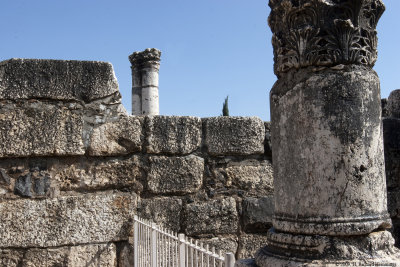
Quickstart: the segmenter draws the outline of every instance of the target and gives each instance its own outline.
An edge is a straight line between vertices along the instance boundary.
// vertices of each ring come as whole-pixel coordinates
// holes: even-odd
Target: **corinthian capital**
[[[147,48],[146,50],[139,52],[135,52],[129,56],[129,59],[132,65],[132,67],[137,68],[142,68],[146,63],[148,64],[152,64],[159,65],[161,55],[161,51],[157,49],[153,48]]]
[[[376,26],[385,8],[381,0],[270,0],[271,12],[269,18],[269,24],[273,33],[272,43],[274,50],[274,71],[278,77],[290,70],[311,66],[332,66],[340,64],[358,64],[373,67],[377,57],[377,39]]]

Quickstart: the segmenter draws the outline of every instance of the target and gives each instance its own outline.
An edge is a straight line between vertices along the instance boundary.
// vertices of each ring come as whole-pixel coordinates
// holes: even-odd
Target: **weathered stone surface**
[[[122,155],[134,152],[140,151],[142,146],[142,126],[144,119],[141,117],[131,116],[129,117],[122,117],[116,121],[103,124],[98,127],[94,128],[93,132],[90,139],[90,144],[88,150],[90,156],[99,156]]]
[[[276,75],[280,77],[289,71],[309,67],[323,67],[344,64],[357,64],[372,67],[377,59],[377,34],[375,29],[378,21],[385,9],[383,2],[379,0],[355,1],[341,1],[337,2],[313,0],[301,1],[295,1],[269,0],[270,9],[269,24],[273,33],[272,42],[274,50],[274,70]]]
[[[129,222],[132,217],[137,205],[136,194],[104,192],[106,193],[88,194],[77,196],[63,196],[58,198],[43,200],[11,200],[0,202],[0,247],[41,247],[58,246],[83,243],[82,244],[107,242],[112,241],[125,240],[129,231]]]
[[[270,9],[269,24],[273,33],[274,61],[274,70],[279,79],[270,91],[271,115],[271,133],[273,154],[275,212],[273,218],[273,228],[268,232],[266,246],[255,255],[256,264],[263,267],[304,266],[396,265],[400,262],[399,251],[393,247],[394,240],[386,229],[390,228],[391,223],[387,212],[381,117],[381,104],[379,78],[372,68],[377,59],[377,49],[376,25],[385,8],[382,0],[356,0],[330,1],[308,0],[303,1],[289,0],[269,0]]]
[[[16,180],[16,181],[14,189],[15,190],[15,194],[17,194],[24,197],[31,197],[32,195],[31,189],[32,185],[31,175],[29,174],[21,176]]]
[[[0,63],[0,98],[3,99],[48,99],[71,100],[76,100],[88,102],[114,94],[118,93],[118,84],[111,64],[106,62],[61,60],[25,59],[10,59]]]
[[[45,171],[41,171],[35,168],[28,172],[24,172],[15,179],[14,188],[14,193],[23,197],[31,197],[35,196],[42,197],[46,195],[50,187],[50,179],[49,174]]]
[[[104,160],[84,161],[77,162],[67,165],[58,165],[54,166],[51,172],[53,177],[60,182],[60,186],[61,190],[92,189],[119,188],[132,187],[136,191],[142,191],[143,187],[140,183],[140,180],[144,178],[143,162],[142,162],[140,157],[135,155],[129,158],[115,158]]]
[[[400,118],[400,89],[398,89],[391,92],[387,100],[387,112],[388,116],[396,118]]]
[[[239,237],[238,258],[241,259],[250,258],[254,258],[255,254],[256,253],[258,249],[265,246],[267,242],[267,236],[264,234],[243,234]]]
[[[138,215],[142,218],[149,220],[156,223],[156,224],[176,232],[180,231],[180,227],[181,223],[180,221],[182,208],[182,200],[177,198],[165,197],[158,197],[154,198],[146,199],[141,199],[138,206]]]
[[[242,203],[243,213],[243,225],[246,232],[264,232],[270,228],[272,224],[272,218],[274,211],[274,204],[273,195],[269,196],[258,198],[249,197],[244,199]]]
[[[73,110],[64,109],[54,105],[39,103],[32,103],[22,108],[17,108],[9,109],[0,104],[0,157],[13,157],[38,156],[63,155],[84,155],[84,150],[82,136],[82,117]]]
[[[221,116],[219,117],[208,118],[204,119],[205,135],[205,144],[208,148],[208,152],[212,155],[238,155],[261,154],[264,152],[265,129],[263,121],[256,117],[233,117]]]
[[[200,147],[201,141],[202,128],[201,119],[196,117],[188,117],[184,116],[180,117],[174,116],[148,116],[146,119],[146,137],[147,143],[146,149],[147,153],[153,153],[158,154],[162,153],[181,154],[187,154],[196,150]]]
[[[390,228],[390,224],[385,197],[386,186],[385,182],[381,120],[380,116],[381,108],[379,90],[379,79],[374,71],[357,66],[346,66],[339,70],[332,68],[313,73],[306,70],[300,70],[293,76],[284,77],[278,80],[271,92],[271,131],[273,152],[275,203],[279,203],[275,208],[273,224],[277,230],[294,233],[331,235],[343,235],[366,234],[378,228]]]
[[[0,266],[9,267],[17,267],[21,266],[22,261],[24,253],[24,251],[23,250],[9,249],[2,249],[4,250],[0,250]]]
[[[273,193],[273,168],[271,162],[267,161],[260,162],[252,160],[240,162],[230,162],[225,170],[227,178],[227,184],[236,186],[239,190],[244,190],[247,195],[265,195]]]
[[[236,236],[217,236],[219,237],[214,237],[209,239],[203,238],[204,239],[199,239],[198,241],[209,245],[210,248],[214,247],[216,252],[221,251],[222,255],[226,255],[224,254],[230,252],[234,254],[235,254],[237,250],[238,246],[238,241]]]
[[[228,198],[217,199],[204,202],[196,202],[186,205],[184,212],[185,216],[185,231],[188,236],[204,234],[233,234],[237,232],[238,226],[238,216],[235,199],[231,197],[226,197]]]
[[[25,267],[54,266],[67,267],[71,266],[82,267],[95,267],[99,266],[112,267],[116,267],[116,246],[111,243],[107,244],[98,244],[67,247],[63,247],[40,249],[30,249],[25,253],[22,265]]]
[[[388,231],[375,231],[366,235],[358,235],[350,237],[338,236],[333,237],[314,235],[293,235],[288,233],[276,232],[272,229],[268,233],[268,246],[257,252],[255,257],[258,266],[297,266],[301,264],[307,266],[397,266],[400,261],[400,255],[397,249],[393,247],[394,240]],[[291,253],[283,254],[278,257],[271,257],[271,251],[280,251],[283,249]]]
[[[180,194],[197,192],[196,191],[201,187],[204,168],[204,159],[191,155],[190,156],[180,157],[175,157],[153,156],[149,158],[150,168],[147,179],[148,189],[153,193],[162,193],[160,194],[171,193]]]

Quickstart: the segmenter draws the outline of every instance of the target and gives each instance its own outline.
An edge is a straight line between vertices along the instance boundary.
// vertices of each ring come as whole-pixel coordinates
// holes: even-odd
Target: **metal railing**
[[[215,248],[209,248],[209,246],[187,237],[183,234],[179,234],[142,219],[135,215],[134,217],[133,232],[134,262],[134,267],[233,267],[235,263],[235,259],[233,253],[227,253],[221,256],[221,252],[216,253]]]

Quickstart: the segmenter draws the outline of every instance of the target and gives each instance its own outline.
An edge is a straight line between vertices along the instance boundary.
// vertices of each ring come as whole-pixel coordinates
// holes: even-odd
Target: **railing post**
[[[151,249],[151,267],[157,267],[157,234],[156,227],[157,227],[155,223],[151,223],[151,245],[150,243]]]
[[[134,235],[133,241],[134,253],[134,265],[135,267],[138,266],[138,235],[139,237],[138,228],[138,216],[136,215],[134,215],[134,216],[133,235]]]
[[[233,253],[226,253],[225,256],[225,267],[234,267],[235,263],[235,255],[234,257]]]
[[[185,257],[186,253],[185,248],[186,247],[185,240],[185,236],[184,234],[180,234],[178,235],[179,241],[179,267],[186,267]]]

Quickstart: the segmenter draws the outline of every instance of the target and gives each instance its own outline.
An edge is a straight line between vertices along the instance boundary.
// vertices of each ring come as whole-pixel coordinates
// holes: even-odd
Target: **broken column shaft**
[[[387,229],[392,225],[387,211],[381,119],[380,88],[378,76],[372,69],[377,57],[376,49],[377,41],[375,27],[385,7],[380,0],[344,0],[340,1],[324,0],[270,0],[271,13],[269,19],[269,24],[273,33],[274,59],[274,69],[278,79],[270,93],[272,149],[273,153],[275,212],[272,229],[268,232],[268,245],[257,253],[256,262],[258,266],[308,266],[320,266],[325,264],[372,263],[395,263],[400,260],[393,246],[394,241]]]
[[[147,49],[141,52],[135,52],[128,57],[132,65],[131,67],[132,71],[132,115],[159,115],[159,99],[158,88],[160,60],[161,52],[158,50],[153,48],[151,49]]]

